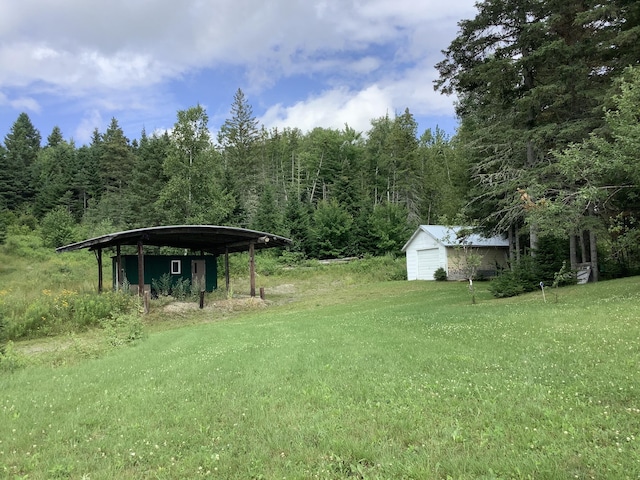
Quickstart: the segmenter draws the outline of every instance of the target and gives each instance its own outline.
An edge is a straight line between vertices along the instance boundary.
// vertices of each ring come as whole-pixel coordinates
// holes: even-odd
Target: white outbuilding
[[[434,225],[420,225],[401,250],[406,253],[407,275],[408,280],[434,280],[434,274],[439,268],[443,268],[447,274],[447,278],[451,280],[458,280],[465,279],[468,274],[467,264],[470,252],[480,257],[481,261],[476,271],[476,277],[488,278],[496,275],[497,271],[507,265],[509,250],[509,241],[502,236],[486,237],[479,234],[468,234],[470,227]]]

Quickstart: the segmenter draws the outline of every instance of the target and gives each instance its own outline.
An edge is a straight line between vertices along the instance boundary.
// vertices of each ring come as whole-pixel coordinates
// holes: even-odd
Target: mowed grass
[[[557,304],[549,291],[545,304],[540,293],[504,300],[492,300],[479,283],[479,303],[472,306],[465,284],[428,282],[338,283],[322,295],[248,312],[219,321],[156,332],[135,347],[116,350],[104,357],[57,368],[35,366],[0,376],[0,475],[9,478],[222,478],[226,479],[335,478],[489,479],[640,478],[640,287],[638,278],[560,289]]]

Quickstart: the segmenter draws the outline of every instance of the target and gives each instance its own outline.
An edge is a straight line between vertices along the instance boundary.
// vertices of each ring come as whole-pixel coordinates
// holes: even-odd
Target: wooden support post
[[[204,301],[205,293],[204,291],[200,291],[199,302],[199,308],[202,309],[204,308]]]
[[[142,241],[137,241],[138,265],[138,293],[141,298],[144,294],[144,260],[143,245]]]
[[[103,289],[103,278],[102,257],[102,249],[98,248],[96,252],[96,256],[98,265],[98,293],[102,293]]]
[[[261,300],[264,300],[265,298],[265,291],[264,287],[260,287],[259,292],[260,292],[260,296]]]
[[[256,297],[255,272],[255,251],[254,242],[251,242],[249,246],[249,258],[250,280],[250,297]]]
[[[118,244],[116,247],[116,292],[122,289],[123,282],[122,273],[122,265],[121,250],[121,246]]]
[[[225,257],[224,261],[225,269],[225,276],[226,292],[228,296],[230,289],[230,282],[229,261],[229,252],[228,248],[229,247],[225,248]]]

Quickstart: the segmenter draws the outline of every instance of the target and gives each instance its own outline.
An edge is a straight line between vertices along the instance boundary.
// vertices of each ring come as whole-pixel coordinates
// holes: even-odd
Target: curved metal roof
[[[249,250],[249,245],[254,242],[254,248],[259,249],[288,246],[292,243],[291,239],[269,233],[233,227],[206,225],[179,225],[175,226],[163,226],[143,228],[108,234],[57,248],[56,252],[61,253],[86,248],[94,250],[121,245],[136,245],[140,241],[145,245],[164,246],[197,250],[214,254],[231,253]]]

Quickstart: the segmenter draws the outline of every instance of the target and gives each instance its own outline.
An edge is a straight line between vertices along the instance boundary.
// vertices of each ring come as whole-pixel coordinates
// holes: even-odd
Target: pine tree
[[[230,192],[234,196],[241,211],[245,211],[248,216],[252,215],[257,205],[257,196],[259,189],[258,179],[259,175],[257,146],[260,137],[258,127],[258,123],[253,114],[252,108],[240,87],[236,92],[231,107],[231,118],[227,119],[221,127],[217,139],[221,147],[224,160],[224,167],[228,174]],[[248,218],[243,218],[241,222],[246,222]]]
[[[41,135],[33,125],[27,113],[21,113],[12,126],[9,133],[5,137],[4,143],[6,150],[4,157],[0,159],[4,162],[0,167],[2,173],[0,177],[0,195],[4,204],[10,209],[14,210],[32,199],[35,192],[32,169],[41,146]]]
[[[119,194],[125,190],[129,179],[133,162],[133,156],[129,140],[124,134],[116,119],[112,118],[111,122],[101,139],[100,146],[99,164],[103,188],[108,192],[115,192]]]

